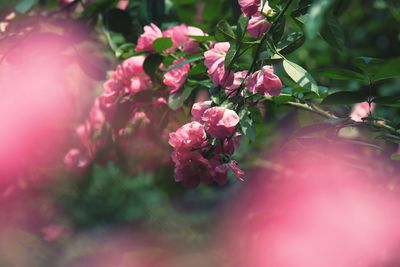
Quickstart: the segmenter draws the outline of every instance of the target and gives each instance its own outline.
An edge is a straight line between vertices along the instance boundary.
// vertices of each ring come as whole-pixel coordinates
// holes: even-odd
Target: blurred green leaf
[[[38,0],[20,0],[16,6],[15,5],[15,10],[20,13],[25,13],[31,9],[34,5],[38,3]]]
[[[315,38],[320,30],[322,28],[325,14],[329,9],[333,3],[335,1],[333,0],[315,0],[311,5],[308,12],[308,15],[305,22],[304,26],[305,32],[307,37],[311,39]]]
[[[337,18],[333,16],[329,16],[326,20],[326,21],[321,32],[321,35],[325,41],[333,47],[339,50],[343,50],[345,43],[343,30]]]
[[[321,105],[329,105],[348,104],[352,104],[356,103],[363,102],[366,100],[366,96],[363,95],[357,92],[340,91],[329,95],[322,100]]]
[[[159,67],[162,62],[163,58],[161,55],[157,54],[151,54],[147,56],[143,64],[143,68],[146,74],[150,76],[153,81],[158,81],[159,79],[159,77],[157,77],[157,72],[159,69]]]
[[[356,80],[364,82],[368,82],[368,77],[364,76],[364,75],[354,71],[345,69],[335,69],[331,68],[333,69],[325,69],[319,72],[320,75],[324,77],[336,80]]]
[[[183,90],[182,92],[173,94],[169,96],[168,101],[168,105],[172,110],[176,110],[180,108],[187,99],[188,99],[192,92],[194,88],[192,87],[186,86]]]

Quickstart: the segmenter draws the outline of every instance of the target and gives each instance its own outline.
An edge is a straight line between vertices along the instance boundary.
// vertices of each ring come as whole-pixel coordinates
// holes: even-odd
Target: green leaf
[[[115,9],[108,10],[104,15],[103,17],[103,21],[104,25],[108,31],[110,31],[123,34],[124,36],[130,34],[132,29],[132,19],[130,15],[127,11],[115,8]]]
[[[366,100],[366,96],[363,95],[357,92],[341,91],[329,95],[325,98],[323,100],[320,105],[330,105],[347,104],[351,104],[363,102]]]
[[[317,84],[313,77],[303,68],[295,63],[285,59],[283,62],[283,67],[285,71],[292,80],[300,86],[304,88],[308,89],[318,95],[319,93]]]
[[[240,126],[243,133],[250,141],[255,141],[256,135],[256,130],[253,119],[252,120],[251,113],[248,108],[244,108],[239,112],[240,122]]]
[[[326,22],[321,32],[321,35],[324,40],[331,46],[340,50],[344,48],[344,33],[339,21],[338,21],[336,17],[332,16],[331,16],[326,19]]]
[[[117,48],[115,52],[117,58],[124,59],[126,59],[132,57],[135,53],[135,45],[130,43],[125,43]]]
[[[391,156],[391,160],[396,161],[400,161],[400,154],[396,153],[393,153]]]
[[[294,51],[300,47],[305,42],[305,38],[303,33],[301,32],[293,32],[288,35],[277,44],[276,47],[280,53],[285,55],[290,53]]]
[[[292,95],[286,94],[282,94],[278,96],[274,96],[272,97],[272,101],[277,104],[283,104],[287,103],[291,101],[294,101],[294,97]]]
[[[325,69],[318,73],[324,77],[331,79],[338,80],[356,80],[364,82],[368,82],[368,77],[364,76],[364,75],[354,71],[345,69]]]
[[[214,41],[216,40],[214,36],[188,36],[192,39],[199,42],[205,42]]]
[[[226,20],[221,20],[216,26],[216,36],[217,40],[222,41],[227,41],[225,40],[231,41],[235,40],[235,34],[232,29],[232,28]]]
[[[315,0],[310,7],[307,18],[304,25],[305,32],[307,37],[311,39],[315,38],[322,27],[324,19],[324,16],[327,11],[332,5],[334,1],[335,0]]]
[[[207,72],[207,68],[205,67],[204,63],[201,62],[197,64],[190,69],[189,73],[189,77],[192,77],[193,76],[205,74]]]
[[[15,6],[15,10],[20,13],[25,13],[31,9],[36,3],[37,5],[38,0],[22,0]]]
[[[162,37],[155,40],[152,45],[156,52],[161,53],[165,51],[167,49],[172,47],[173,45],[172,39],[168,37]]]
[[[275,42],[273,43],[277,43],[281,40],[284,33],[286,22],[286,20],[284,16],[282,16],[278,21],[274,22],[272,27],[269,33],[272,37],[272,40]]]
[[[170,71],[176,68],[180,67],[189,63],[196,62],[204,59],[204,56],[200,56],[198,57],[194,57],[181,62],[176,64],[172,66],[166,70],[164,71],[166,72]]]
[[[159,67],[161,63],[163,58],[161,55],[157,54],[151,54],[147,56],[143,64],[143,68],[146,74],[150,76],[152,80],[156,79],[156,73],[159,69]]]
[[[400,58],[396,58],[385,60],[375,58],[365,57],[360,57],[355,59],[354,59],[353,63],[359,68],[368,74],[372,82],[380,81],[381,80],[393,78],[400,77]]]
[[[188,99],[192,92],[194,88],[192,87],[185,87],[182,93],[176,93],[169,96],[168,101],[168,105],[172,110],[176,110],[180,108],[187,99]]]
[[[230,46],[229,50],[228,50],[226,55],[225,58],[224,65],[226,69],[230,69],[235,61],[236,61],[239,55],[239,48],[237,44],[235,43],[231,43]]]
[[[237,42],[241,42],[246,32],[249,19],[249,17],[247,17],[242,14],[239,19],[237,24],[236,33],[236,38]]]
[[[382,97],[375,97],[373,100],[374,103],[379,104],[393,104],[397,103],[400,99],[400,96],[395,96],[397,97],[391,96],[386,96]]]

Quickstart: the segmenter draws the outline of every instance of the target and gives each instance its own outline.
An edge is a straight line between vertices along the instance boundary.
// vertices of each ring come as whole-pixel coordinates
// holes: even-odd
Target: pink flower
[[[205,110],[206,110],[211,107],[212,101],[210,100],[206,100],[208,101],[199,102],[195,103],[192,107],[191,113],[192,115],[192,117],[195,121],[202,122],[202,120],[201,118]]]
[[[358,122],[362,122],[364,117],[365,118],[368,117],[371,111],[372,112],[375,108],[375,104],[373,103],[371,103],[371,107],[368,103],[369,102],[362,102],[360,103],[355,104],[350,115],[350,118],[354,121]]]
[[[249,35],[255,38],[261,38],[263,35],[265,33],[270,29],[271,25],[264,17],[264,16],[259,13],[254,14],[249,21],[247,28]]]
[[[218,185],[222,186],[226,184],[228,180],[228,168],[227,164],[220,164],[220,162],[219,161],[215,161],[216,166],[214,166],[213,171],[213,179]]]
[[[184,24],[181,25],[169,27],[166,31],[162,32],[164,37],[168,37],[172,39],[173,46],[167,51],[172,52],[176,49],[180,49],[185,52],[190,54],[195,53],[199,51],[199,44],[194,40],[189,37],[192,36],[204,36],[205,34],[201,29],[194,27],[189,26],[189,27]]]
[[[170,88],[170,89],[169,93],[172,94],[176,93],[183,85],[187,79],[190,68],[190,64],[185,64],[181,66],[171,70],[165,73],[164,76],[163,83]],[[177,64],[182,62],[186,60],[182,58],[183,59],[178,59],[173,62],[173,64]]]
[[[122,96],[128,94],[135,94],[142,91],[149,89],[152,85],[150,77],[144,72],[143,65],[146,56],[135,56],[126,60],[116,68],[116,70],[111,74],[111,78],[104,83],[104,90],[103,94],[99,97],[100,105],[105,114],[108,121],[111,122],[117,109]]]
[[[208,69],[208,73],[210,76],[214,84],[219,85],[225,87],[231,86],[234,80],[234,72],[225,69],[224,62],[226,54],[230,46],[229,42],[223,42],[221,43],[216,43],[213,48],[208,51],[204,52],[205,59],[204,63]]]
[[[191,122],[186,124],[181,127],[175,132],[169,133],[169,144],[177,150],[185,150],[189,151],[193,149],[201,147],[205,143],[207,138],[204,126],[198,122]]]
[[[146,52],[154,52],[154,49],[152,45],[155,40],[159,38],[163,37],[163,35],[161,31],[155,24],[151,23],[150,25],[144,27],[144,33],[138,38],[137,42],[136,51],[141,52],[141,51]]]
[[[81,170],[86,168],[89,164],[89,160],[86,155],[85,155],[78,149],[73,148],[68,152],[64,158],[64,163],[67,168],[68,169],[72,171],[81,171]]]
[[[241,71],[234,73],[234,80],[232,85],[226,87],[225,89],[225,93],[230,96],[233,96],[232,91],[233,91],[239,88],[243,81],[246,77],[248,72],[246,69],[245,71]]]
[[[41,231],[43,233],[45,241],[51,242],[57,240],[61,236],[65,229],[64,228],[62,225],[55,224],[51,224],[42,228]]]
[[[260,6],[261,0],[238,0],[241,10],[244,14],[245,15],[249,17],[255,14],[258,10]]]
[[[244,176],[245,174],[239,167],[236,161],[232,161],[232,159],[229,163],[229,166],[234,173],[237,178],[243,181],[244,180]]]
[[[175,180],[182,183],[185,187],[195,187],[201,182],[207,184],[212,181],[211,172],[212,171],[210,163],[207,159],[202,156],[202,154],[196,151],[177,151],[175,150],[172,154],[172,158],[175,164]]]
[[[239,117],[235,111],[222,107],[213,107],[206,110],[202,116],[202,120],[205,124],[205,128],[207,132],[213,137],[218,138],[224,138],[232,136],[235,132],[236,125],[239,123]]]
[[[129,5],[129,0],[120,0],[117,5],[117,8],[123,10],[127,9],[127,8]]]
[[[276,96],[280,94],[282,89],[282,83],[277,75],[274,74],[272,66],[264,66],[262,69],[254,73],[248,78],[247,83],[247,88],[250,92],[268,96]]]

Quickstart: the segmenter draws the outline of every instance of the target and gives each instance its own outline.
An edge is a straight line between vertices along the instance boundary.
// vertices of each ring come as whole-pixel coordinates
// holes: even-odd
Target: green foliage
[[[76,224],[83,227],[113,223],[124,223],[142,220],[150,214],[153,206],[163,202],[166,198],[160,187],[156,186],[154,177],[150,174],[141,174],[134,177],[126,174],[122,171],[113,163],[109,163],[105,166],[94,166],[92,173],[78,183],[76,188],[71,188],[71,191],[63,197],[61,203],[65,210],[72,218]]]

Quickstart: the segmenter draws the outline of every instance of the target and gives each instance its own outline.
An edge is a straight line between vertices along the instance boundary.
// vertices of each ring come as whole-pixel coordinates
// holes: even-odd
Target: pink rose
[[[225,69],[224,62],[226,54],[230,46],[229,42],[224,42],[220,43],[216,43],[213,48],[208,51],[204,52],[205,59],[204,63],[208,69],[208,73],[210,76],[214,84],[219,85],[225,87],[232,86],[234,79],[234,73],[231,71]]]
[[[249,21],[247,28],[247,33],[248,31],[249,35],[255,38],[261,38],[263,35],[265,33],[270,29],[271,25],[264,17],[264,16],[259,13],[256,13]]]
[[[249,17],[255,14],[258,10],[260,6],[261,2],[261,0],[238,0],[241,10],[247,17]]]
[[[250,92],[268,96],[275,96],[279,95],[282,89],[282,83],[277,75],[274,74],[272,66],[264,66],[262,69],[254,73],[248,78],[247,83],[247,88]]]
[[[211,100],[207,100],[209,101],[198,102],[193,105],[191,111],[192,117],[195,121],[202,122],[201,118],[205,110],[206,110],[211,107],[212,102]]]
[[[226,184],[228,180],[228,168],[227,164],[220,164],[219,160],[214,163],[217,164],[213,169],[213,180],[220,186],[222,186]]]
[[[204,32],[200,29],[195,27],[188,26],[184,24],[181,25],[169,27],[166,31],[162,32],[164,37],[168,37],[172,39],[173,46],[167,51],[172,52],[176,49],[180,49],[185,52],[190,54],[194,53],[199,52],[199,44],[194,40],[189,37],[192,36],[205,36]]]
[[[169,144],[177,150],[189,150],[201,147],[205,142],[207,137],[204,126],[198,122],[191,122],[186,124],[181,127],[175,132],[169,133]]]
[[[172,94],[176,93],[183,85],[186,81],[190,69],[190,65],[189,64],[185,64],[181,66],[171,70],[165,73],[164,76],[163,83],[170,88],[170,89],[169,93]],[[177,64],[182,62],[186,60],[182,58],[183,59],[178,59],[173,62],[173,64]]]
[[[187,187],[195,187],[201,182],[207,184],[212,181],[211,172],[211,166],[209,161],[205,158],[199,152],[195,151],[174,151],[172,154],[172,158],[175,164],[175,180],[178,182],[182,182],[183,185]]]
[[[146,52],[154,52],[154,49],[152,45],[155,40],[159,38],[163,37],[163,35],[161,31],[155,24],[151,23],[150,25],[144,27],[144,33],[138,38],[137,42],[136,51],[141,52],[141,51]]]
[[[225,89],[225,93],[230,96],[233,96],[232,91],[233,91],[239,88],[243,81],[246,77],[248,72],[246,69],[245,71],[241,71],[234,73],[234,80],[232,85],[226,87]]]
[[[354,121],[358,122],[362,122],[364,117],[365,118],[368,117],[371,111],[372,112],[375,108],[375,104],[373,103],[371,103],[371,107],[368,103],[369,102],[362,102],[360,103],[355,104],[350,115],[350,118]]]
[[[191,35],[192,36],[205,36],[206,34],[200,29],[196,27],[190,26],[187,29],[186,36],[188,36],[189,38],[183,45],[183,51],[190,54],[196,53],[200,51],[198,42],[190,38]]]
[[[213,137],[218,138],[224,138],[232,136],[235,132],[236,125],[239,123],[239,117],[235,111],[227,109],[223,107],[213,107],[206,110],[202,116],[202,120],[205,124],[205,128],[207,132]]]

